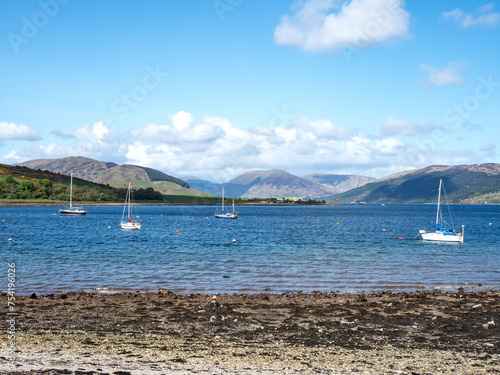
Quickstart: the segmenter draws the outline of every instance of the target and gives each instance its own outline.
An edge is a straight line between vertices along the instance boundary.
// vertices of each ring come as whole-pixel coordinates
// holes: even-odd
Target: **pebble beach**
[[[500,373],[500,294],[498,290],[466,291],[460,288],[452,292],[431,291],[401,292],[382,291],[358,293],[322,292],[270,294],[178,294],[161,289],[156,293],[125,293],[108,295],[84,292],[73,292],[58,294],[16,296],[15,360],[8,359],[8,341],[2,340],[2,358],[0,374],[298,374],[491,374]],[[1,303],[7,306],[7,295],[1,295]]]

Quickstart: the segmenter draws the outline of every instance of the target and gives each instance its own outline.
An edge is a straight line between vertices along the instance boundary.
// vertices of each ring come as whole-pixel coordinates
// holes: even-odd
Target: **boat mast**
[[[439,223],[440,207],[441,188],[442,184],[442,179],[440,179],[439,189],[438,196],[437,210],[436,221],[436,230]]]
[[[222,213],[224,213],[224,187],[222,187]]]
[[[70,210],[72,210],[72,179],[73,173],[71,173],[70,182]]]
[[[129,181],[128,196],[128,218],[130,218],[130,213],[131,197],[131,184]]]

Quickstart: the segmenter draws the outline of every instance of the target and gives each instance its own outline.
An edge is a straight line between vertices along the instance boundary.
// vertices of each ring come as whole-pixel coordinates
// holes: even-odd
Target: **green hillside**
[[[46,171],[36,170],[21,166],[12,166],[0,164],[0,200],[7,201],[63,201],[67,199],[68,195],[70,180],[70,176],[58,173],[54,173]],[[98,184],[89,181],[73,177],[73,201],[101,202],[124,202],[126,190],[121,188],[115,188],[108,185]],[[134,191],[134,199],[137,201],[142,201],[163,202],[164,198],[159,192],[155,191],[151,188],[139,188]]]
[[[100,161],[84,157],[68,157],[59,159],[41,159],[26,161],[17,165],[35,169],[39,169],[68,175],[72,172],[74,176],[97,183],[109,185],[113,187],[121,188],[130,182],[135,186],[145,188],[151,188],[158,191],[163,194],[201,196],[207,195],[206,193],[190,187],[186,182],[154,169],[134,165],[126,164],[121,165],[114,163]]]
[[[342,194],[338,194],[332,197],[345,203],[356,200],[372,203],[426,203],[433,202],[437,194],[439,179],[443,179],[448,201],[452,203],[490,203],[500,203],[499,197],[500,187],[500,164],[487,164],[455,166],[433,166],[418,170],[400,173],[387,177],[359,188],[353,189]]]

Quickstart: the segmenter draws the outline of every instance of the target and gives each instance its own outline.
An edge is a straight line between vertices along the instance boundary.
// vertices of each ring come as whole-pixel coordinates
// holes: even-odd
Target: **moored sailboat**
[[[233,200],[232,209],[233,207],[233,212],[225,211],[224,206],[224,188],[222,188],[222,208],[221,212],[218,212],[213,215],[217,218],[226,219],[234,219],[238,218],[237,214],[239,213],[235,212],[234,203],[234,198]]]
[[[141,224],[141,223],[136,220],[132,218],[131,213],[132,215],[131,208],[131,197],[132,193],[131,184],[129,181],[124,207],[120,224],[122,229],[131,230],[140,230],[142,225]],[[125,221],[124,222],[125,212],[127,212],[127,220]]]
[[[62,214],[60,215],[71,216],[81,216],[86,215],[87,211],[83,210],[83,207],[73,207],[72,203],[73,185],[73,173],[71,173],[70,178],[70,190],[69,201],[70,205],[68,210],[66,207],[58,211]]]
[[[441,193],[442,187],[444,191],[444,188],[442,180],[441,178],[440,181],[438,195],[437,210],[435,224],[435,231],[420,230],[419,233],[422,237],[422,239],[430,241],[455,242],[463,243],[464,239],[464,225],[462,225],[462,232],[457,233],[454,227],[453,220],[451,225],[446,222],[443,217],[441,210]],[[452,220],[451,217],[451,212],[450,215],[450,220]],[[446,193],[445,196],[446,199]]]

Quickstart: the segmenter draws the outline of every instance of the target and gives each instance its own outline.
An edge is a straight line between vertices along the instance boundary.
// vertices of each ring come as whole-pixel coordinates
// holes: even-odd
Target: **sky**
[[[82,156],[104,161],[150,167],[176,177],[194,176],[221,183],[253,169],[283,169],[298,176],[312,173],[357,174],[379,178],[397,172],[434,165],[450,165],[498,162],[500,112],[500,3],[462,0],[421,1],[383,0],[155,0],[141,1],[51,0],[26,1],[7,0],[0,2],[0,163],[13,164],[29,160]]]

